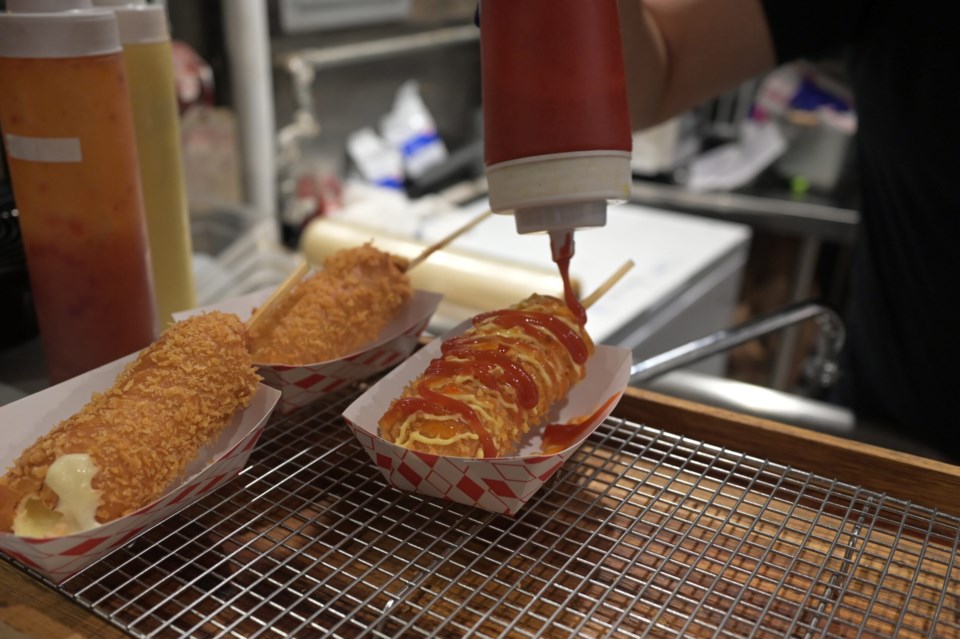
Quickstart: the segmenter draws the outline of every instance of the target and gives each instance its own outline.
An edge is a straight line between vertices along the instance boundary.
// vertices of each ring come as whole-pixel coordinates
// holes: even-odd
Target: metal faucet
[[[276,134],[277,164],[276,171],[278,202],[279,209],[286,216],[288,206],[295,204],[297,171],[302,155],[301,146],[304,142],[315,138],[321,133],[321,126],[316,117],[312,92],[315,75],[313,68],[297,55],[293,55],[286,60],[286,69],[290,75],[296,102],[296,108],[291,122],[279,129]]]
[[[813,357],[807,362],[806,373],[809,379],[822,388],[827,388],[835,383],[839,375],[838,356],[845,339],[845,329],[841,318],[834,310],[817,302],[806,301],[792,304],[751,319],[737,326],[719,331],[692,341],[637,363],[631,367],[631,383],[646,381],[672,370],[691,364],[749,341],[815,317],[820,328]]]

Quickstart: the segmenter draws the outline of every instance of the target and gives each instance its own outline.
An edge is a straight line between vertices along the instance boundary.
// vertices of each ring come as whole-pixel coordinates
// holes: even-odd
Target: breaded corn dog
[[[0,530],[33,536],[54,536],[91,528],[131,513],[159,497],[175,481],[203,447],[215,439],[237,411],[250,403],[259,381],[246,346],[246,329],[236,316],[213,311],[186,319],[170,327],[121,372],[111,389],[93,395],[89,403],[26,449],[0,480]]]
[[[376,338],[402,305],[412,297],[413,291],[405,271],[406,260],[378,250],[367,244],[359,247],[338,251],[326,259],[322,269],[296,286],[291,292],[269,309],[251,332],[253,357],[255,362],[285,364],[307,364],[329,360],[349,354]]]
[[[585,363],[595,349],[592,340],[567,306],[553,297],[533,295],[510,309],[481,314],[473,318],[473,327],[462,335],[443,342],[441,357],[434,359],[420,377],[408,385],[379,421],[380,433],[384,439],[414,450],[448,456],[489,458],[509,454],[532,427],[538,425],[553,404],[562,398],[585,375]]]

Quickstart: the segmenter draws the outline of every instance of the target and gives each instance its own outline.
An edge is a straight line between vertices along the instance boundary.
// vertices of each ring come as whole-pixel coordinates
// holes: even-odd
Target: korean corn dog
[[[563,397],[585,374],[585,363],[594,350],[594,344],[571,310],[561,301],[553,297],[533,295],[509,309],[480,314],[473,319],[473,325],[466,333],[443,342],[442,356],[433,360],[422,375],[407,386],[379,421],[381,437],[409,449],[440,455],[488,459],[510,453],[529,430],[540,423],[552,405]]]
[[[188,318],[171,326],[118,375],[112,388],[97,394],[77,413],[63,421],[25,450],[0,479],[0,530],[28,536],[56,536],[91,528],[128,514],[153,501],[182,476],[184,469],[208,443],[212,443],[237,411],[250,404],[259,380],[246,347],[246,328],[235,315],[213,312]]]
[[[348,354],[376,338],[402,305],[412,297],[413,290],[405,271],[407,263],[405,259],[378,250],[369,244],[342,250],[326,258],[322,269],[299,284],[287,295],[266,311],[264,317],[251,331],[253,361],[264,363],[307,364],[334,359]]]

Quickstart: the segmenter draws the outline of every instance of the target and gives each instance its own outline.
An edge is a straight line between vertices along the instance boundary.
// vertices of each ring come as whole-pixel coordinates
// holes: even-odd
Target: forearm
[[[667,57],[668,51],[656,20],[642,0],[618,0],[628,97],[633,130],[643,130],[668,118],[661,113],[666,92],[669,63]]]
[[[754,76],[772,69],[775,64],[775,55],[760,0],[618,0],[632,122],[634,130],[642,130],[698,105]]]

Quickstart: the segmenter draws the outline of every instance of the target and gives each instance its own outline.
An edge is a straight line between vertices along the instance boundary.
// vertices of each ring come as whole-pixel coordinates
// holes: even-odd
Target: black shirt
[[[848,46],[851,80],[858,119],[857,137],[862,206],[852,269],[845,376],[841,384],[842,398],[861,416],[896,424],[908,435],[930,442],[952,457],[960,459],[960,414],[960,374],[960,267],[960,46],[950,2],[913,3],[896,0],[762,0],[779,63],[799,57],[815,58]]]

